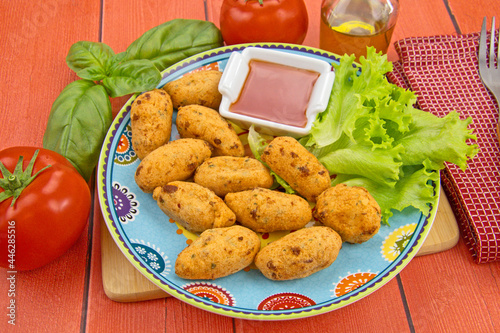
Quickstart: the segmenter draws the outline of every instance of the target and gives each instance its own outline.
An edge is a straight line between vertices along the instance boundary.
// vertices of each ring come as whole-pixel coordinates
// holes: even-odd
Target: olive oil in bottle
[[[376,50],[386,53],[395,27],[399,5],[396,0],[324,0],[321,11],[320,34],[320,48],[341,55],[346,54],[355,54],[358,60],[360,56],[366,56],[366,46],[374,46]]]

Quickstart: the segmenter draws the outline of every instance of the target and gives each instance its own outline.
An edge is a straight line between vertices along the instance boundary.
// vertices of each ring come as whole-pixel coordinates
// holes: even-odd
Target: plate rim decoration
[[[193,294],[162,276],[147,265],[127,243],[125,239],[130,240],[120,227],[113,208],[113,202],[111,195],[113,184],[111,177],[114,161],[114,154],[115,144],[119,139],[116,134],[121,134],[129,116],[127,108],[139,94],[134,94],[126,102],[115,117],[105,138],[99,158],[97,170],[97,183],[99,204],[104,221],[113,240],[127,259],[138,271],[159,288],[184,302],[207,311],[235,318],[258,320],[280,320],[304,318],[329,312],[351,304],[371,294],[383,286],[398,274],[415,256],[427,237],[435,219],[438,206],[440,179],[433,184],[436,192],[436,200],[430,204],[430,211],[428,217],[420,213],[418,221],[411,221],[416,224],[415,230],[400,254],[374,277],[354,290],[338,297],[331,297],[326,301],[303,307],[275,310],[262,310],[239,307],[237,300],[234,306],[219,304]],[[167,82],[170,75],[182,70],[196,69],[200,67],[200,61],[227,59],[232,51],[240,51],[249,46],[277,49],[330,59],[334,62],[338,62],[340,57],[332,53],[316,48],[301,45],[277,43],[254,43],[252,44],[240,44],[221,47],[200,53],[177,63],[166,69],[162,73],[162,79],[158,87],[162,87]],[[218,280],[200,280],[209,285]],[[185,280],[185,286],[199,280]],[[302,295],[305,300],[309,299],[306,295]]]

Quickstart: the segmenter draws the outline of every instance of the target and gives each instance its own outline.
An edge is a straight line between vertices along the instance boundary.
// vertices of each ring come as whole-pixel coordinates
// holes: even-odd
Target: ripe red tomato
[[[221,8],[220,19],[220,29],[224,40],[227,45],[243,43],[266,42],[275,42],[300,44],[304,41],[308,28],[308,16],[306,7],[303,0],[224,0]]]
[[[12,270],[28,270],[40,267],[63,255],[78,239],[87,223],[91,204],[91,196],[88,184],[66,158],[55,152],[41,148],[27,147],[13,147],[0,151],[0,161],[5,167],[0,166],[3,177],[0,181],[0,200],[4,199],[0,204],[0,266]],[[20,156],[23,156],[21,173],[25,173],[28,178],[40,171],[38,175],[24,188],[12,206],[13,197],[5,198],[11,184],[16,182],[13,178],[9,181],[9,174],[14,172]],[[32,172],[29,172],[29,164],[38,149],[38,155],[34,162]]]

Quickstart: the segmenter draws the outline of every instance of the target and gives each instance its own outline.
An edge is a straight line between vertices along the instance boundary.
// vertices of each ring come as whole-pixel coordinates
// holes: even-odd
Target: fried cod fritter
[[[317,226],[315,227],[304,228],[291,233],[269,244],[260,250],[255,259],[255,264],[265,277],[272,280],[289,280],[303,278],[328,267],[335,261],[342,246],[342,241],[340,236],[335,231],[328,227]]]
[[[210,157],[212,152],[212,147],[205,140],[191,139],[179,139],[170,142],[156,149],[146,156],[141,162],[135,172],[135,181],[142,191],[150,194],[157,186],[162,186],[170,182],[178,180],[185,180],[192,177],[197,167]]]
[[[273,178],[270,174],[269,170],[259,161],[253,158],[247,157],[217,156],[206,160],[203,164],[199,166],[195,173],[194,178],[195,182],[210,189],[215,192],[218,196],[223,197],[228,193],[237,192],[252,189],[257,187],[270,188],[273,184]]]
[[[233,225],[236,221],[235,215],[227,206],[222,199],[206,188],[195,183],[179,181],[174,181],[155,189],[153,193],[153,197],[162,211],[168,216],[173,219],[191,232],[202,232],[208,229],[226,227]]]
[[[228,193],[225,198],[226,205],[236,214],[236,220],[243,225],[257,232],[270,232],[282,230],[296,230],[302,228],[312,220],[312,212],[309,203],[304,199],[299,196],[262,188],[255,188],[255,189],[234,193]]]
[[[370,239],[379,231],[381,224],[381,210],[379,205],[366,189],[359,187],[349,187],[344,184],[339,184],[318,195],[314,217],[326,226],[330,227],[334,230],[339,233],[343,241],[350,243],[362,243]]]
[[[218,89],[219,82],[222,75],[222,72],[215,70],[204,70],[184,75],[184,76],[179,79],[166,84],[163,88],[171,97],[173,102],[174,108],[178,109],[180,107],[195,104],[205,106],[213,109],[218,110],[221,102],[222,96]]]
[[[277,137],[268,144],[261,156],[262,160],[277,174],[285,180],[292,188],[309,201],[315,202],[318,195],[330,187],[330,178],[328,170],[321,164],[317,158],[304,147],[295,139],[291,137]]]
[[[163,89],[154,89],[154,90],[143,93],[136,98],[131,105],[130,114],[132,133],[132,145],[137,155],[141,160],[152,151],[165,144],[170,140],[172,123],[173,107],[172,101],[169,95]]]
[[[242,226],[235,225],[227,228],[210,229],[202,233],[199,238],[192,243],[179,254],[175,263],[175,273],[180,277],[186,279],[215,279],[233,274],[245,268],[251,264],[260,248],[260,240],[256,233]]]
[[[198,105],[188,105],[178,109],[176,121],[176,125],[179,133],[182,138],[191,138],[202,139],[210,143],[214,148],[213,156],[235,156],[240,157],[244,156],[244,147],[240,139],[231,124],[224,119],[218,112],[213,109]]]

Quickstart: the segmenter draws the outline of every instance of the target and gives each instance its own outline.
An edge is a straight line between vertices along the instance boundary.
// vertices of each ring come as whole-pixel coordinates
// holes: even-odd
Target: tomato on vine
[[[224,0],[221,8],[220,19],[220,29],[224,40],[227,45],[244,43],[265,42],[278,42],[285,43],[300,44],[304,41],[308,28],[308,16],[306,7],[303,0]]]

